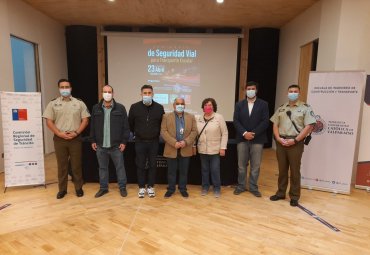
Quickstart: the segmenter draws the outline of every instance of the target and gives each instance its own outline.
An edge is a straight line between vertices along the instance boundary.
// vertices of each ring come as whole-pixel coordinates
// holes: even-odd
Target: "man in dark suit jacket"
[[[165,198],[170,198],[176,189],[176,179],[177,169],[179,169],[179,183],[178,187],[182,196],[186,198],[189,196],[186,187],[189,162],[192,155],[192,147],[197,134],[197,128],[194,115],[184,112],[185,106],[185,102],[183,98],[176,98],[173,104],[174,112],[167,113],[163,117],[161,125],[161,135],[165,142],[164,155],[167,159],[168,171],[168,186],[167,191],[165,194]]]
[[[264,143],[267,143],[267,136],[266,131],[269,125],[269,116],[268,103],[256,96],[258,89],[258,83],[251,81],[246,84],[245,89],[246,99],[238,102],[235,106],[233,121],[236,131],[238,158],[238,185],[234,191],[234,195],[238,195],[246,190],[246,181],[248,161],[250,164],[249,191],[257,197],[261,197],[261,193],[258,189],[257,183],[259,175]]]

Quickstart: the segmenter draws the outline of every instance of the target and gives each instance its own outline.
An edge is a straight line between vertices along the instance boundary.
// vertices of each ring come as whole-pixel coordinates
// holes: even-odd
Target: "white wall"
[[[13,81],[11,53],[11,49],[8,28],[7,4],[7,1],[3,0],[0,0],[0,54],[1,58],[0,65],[0,74],[1,80],[0,87],[0,91],[7,90],[13,90]],[[2,124],[1,113],[0,115],[0,172],[3,172],[4,167],[4,163],[2,155],[4,151],[3,147]]]
[[[0,54],[1,58],[0,65],[0,76],[2,81],[0,84],[0,90],[5,91],[14,91],[13,78],[13,72],[11,56],[10,35],[14,35],[38,44],[39,52],[39,57],[42,99],[43,105],[43,109],[50,100],[58,95],[57,80],[63,77],[67,77],[67,67],[65,37],[65,29],[63,25],[48,17],[20,0],[0,0]],[[44,124],[45,152],[48,153],[54,151],[51,132],[49,132]],[[3,143],[0,139],[0,151],[3,152]],[[0,166],[0,170],[3,170],[3,159],[1,159]],[[2,133],[2,128],[0,131]]]
[[[350,0],[342,0],[342,5],[338,39],[337,56],[335,64],[335,70],[364,70],[368,74],[370,74],[370,1],[366,0],[358,0],[354,1]],[[363,109],[360,142],[358,157],[358,161],[370,161],[370,106],[367,106],[364,102]]]
[[[317,71],[365,70],[370,75],[370,0],[322,0],[310,8],[286,25],[281,28],[280,41],[278,74],[278,78],[275,108],[286,101],[286,90],[288,85],[297,82],[298,78],[299,69],[300,47],[306,43],[319,38],[319,43],[317,65]],[[370,107],[364,104],[363,110],[359,154],[358,161],[370,161]]]
[[[287,101],[287,89],[289,85],[298,83],[298,78],[300,58],[300,47],[318,38],[319,38],[320,26],[321,2],[320,1],[286,25],[282,27],[280,32],[279,53],[277,87],[275,108]]]

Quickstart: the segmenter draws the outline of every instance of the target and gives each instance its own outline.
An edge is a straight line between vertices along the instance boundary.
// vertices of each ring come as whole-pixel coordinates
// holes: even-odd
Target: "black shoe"
[[[62,199],[67,193],[67,191],[59,191],[57,194],[56,198],[58,199]]]
[[[170,198],[173,194],[175,192],[169,191],[167,191],[164,196],[166,198]]]
[[[239,187],[236,187],[233,193],[234,195],[238,195],[245,191],[245,190]]]
[[[261,193],[257,190],[258,191],[250,191],[250,194],[251,192],[254,196],[258,197],[262,197]]]
[[[126,188],[121,188],[120,191],[120,195],[123,197],[127,197],[127,192]]]
[[[182,196],[182,197],[187,198],[189,197],[189,195],[187,191],[185,190],[181,190],[180,192]]]
[[[78,190],[76,190],[76,196],[78,197],[82,197],[84,194],[83,190],[82,189],[82,188]]]
[[[95,198],[98,198],[108,193],[109,191],[105,189],[99,189],[99,191],[95,194]]]
[[[297,205],[298,207],[298,200],[292,199],[290,201],[290,206],[296,207]]]
[[[285,198],[286,197],[282,197],[275,195],[274,195],[270,197],[270,200],[273,201],[284,200]]]

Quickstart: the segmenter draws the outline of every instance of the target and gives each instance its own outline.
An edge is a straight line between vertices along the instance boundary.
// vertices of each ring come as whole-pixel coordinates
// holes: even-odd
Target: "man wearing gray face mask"
[[[168,186],[167,191],[165,194],[165,198],[170,198],[176,189],[176,180],[177,170],[179,170],[179,182],[178,187],[182,196],[186,198],[189,196],[186,188],[187,182],[188,170],[190,159],[192,155],[192,147],[197,134],[197,128],[194,115],[184,112],[185,106],[185,99],[177,97],[173,102],[174,112],[170,112],[164,115],[161,124],[161,134],[165,142],[165,146],[163,155],[167,158],[168,172]]]
[[[93,107],[91,118],[90,139],[92,148],[96,153],[99,165],[99,170],[100,188],[94,197],[98,198],[108,193],[109,177],[109,158],[111,158],[116,168],[117,180],[121,196],[126,198],[127,194],[126,185],[127,181],[124,163],[123,151],[124,151],[129,138],[129,127],[127,113],[125,107],[121,104],[115,101],[113,97],[113,88],[109,85],[104,85],[102,94],[103,99]]]
[[[261,193],[258,189],[257,183],[259,175],[264,143],[267,143],[267,136],[266,132],[269,125],[269,116],[268,103],[256,96],[258,89],[258,83],[251,81],[246,84],[245,89],[246,98],[235,105],[235,108],[233,121],[237,134],[238,170],[238,185],[234,191],[234,195],[238,195],[246,190],[246,180],[248,163],[250,162],[249,190],[255,197],[261,197]]]

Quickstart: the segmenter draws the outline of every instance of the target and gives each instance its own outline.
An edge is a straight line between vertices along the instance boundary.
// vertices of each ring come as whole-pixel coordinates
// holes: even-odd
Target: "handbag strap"
[[[210,121],[215,117],[213,117],[208,120],[206,122],[202,129],[197,137],[195,145],[196,147],[198,145],[199,139],[205,128],[209,122]]]

